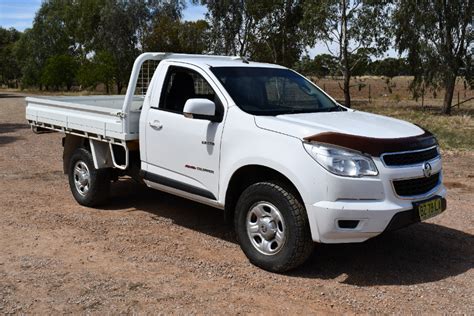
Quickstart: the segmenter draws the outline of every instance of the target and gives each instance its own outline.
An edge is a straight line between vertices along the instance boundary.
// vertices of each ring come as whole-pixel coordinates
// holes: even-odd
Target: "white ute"
[[[277,65],[251,62],[238,57],[152,53],[143,53],[135,61],[126,96],[58,97],[27,97],[26,117],[35,132],[59,131],[64,133],[64,172],[68,174],[71,192],[80,205],[95,206],[106,201],[112,181],[126,174],[152,187],[224,210],[227,219],[232,219],[242,249],[252,263],[267,270],[281,272],[291,269],[304,262],[312,251],[314,243],[342,243],[361,242],[385,232],[433,217],[446,209],[446,190],[442,183],[441,159],[437,142],[433,135],[419,127],[400,120],[349,109],[342,106],[307,79],[292,70]],[[140,87],[147,90],[141,95],[135,91]],[[157,65],[156,70],[147,66],[152,62]]]

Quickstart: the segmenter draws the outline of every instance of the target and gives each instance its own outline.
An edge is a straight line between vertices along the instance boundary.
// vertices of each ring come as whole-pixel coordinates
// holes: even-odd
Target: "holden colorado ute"
[[[437,140],[430,132],[404,121],[345,108],[307,79],[294,71],[278,65],[252,62],[239,57],[158,53],[144,53],[136,59],[125,96],[26,97],[26,118],[36,133],[58,131],[65,134],[63,141],[64,172],[68,174],[70,189],[79,204],[91,207],[107,201],[111,182],[122,176],[128,176],[143,182],[149,187],[222,209],[227,219],[232,219],[241,248],[252,263],[269,271],[282,272],[293,268],[304,262],[311,252],[315,243],[346,243],[361,242],[385,232],[433,217],[446,209],[446,189],[442,183],[442,164]]]

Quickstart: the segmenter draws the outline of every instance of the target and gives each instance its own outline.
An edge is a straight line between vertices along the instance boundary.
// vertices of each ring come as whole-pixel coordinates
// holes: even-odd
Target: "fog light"
[[[357,227],[360,221],[358,220],[338,220],[338,224],[339,228],[346,229],[353,229]]]

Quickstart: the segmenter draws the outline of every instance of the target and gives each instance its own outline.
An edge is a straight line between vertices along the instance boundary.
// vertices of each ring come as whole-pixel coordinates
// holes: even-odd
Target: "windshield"
[[[339,106],[311,83],[303,77],[292,71],[287,69],[255,67],[214,67],[210,69],[218,78],[237,105],[246,112],[255,115],[272,115],[336,111],[344,111],[345,109]]]

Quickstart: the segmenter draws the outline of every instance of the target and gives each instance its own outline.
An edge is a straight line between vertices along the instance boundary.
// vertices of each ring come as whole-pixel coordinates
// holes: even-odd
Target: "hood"
[[[413,124],[401,120],[365,112],[349,110],[342,112],[326,112],[316,113],[290,114],[274,116],[255,116],[256,125],[261,128],[293,136],[302,139],[317,134],[325,132],[334,132],[366,137],[388,139],[409,137],[423,134],[424,130]]]

